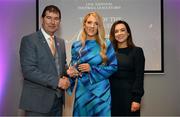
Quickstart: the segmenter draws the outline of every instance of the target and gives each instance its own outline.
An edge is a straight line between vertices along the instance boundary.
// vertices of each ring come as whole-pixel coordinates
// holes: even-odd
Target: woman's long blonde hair
[[[80,49],[81,51],[83,47],[84,49],[86,38],[87,40],[87,35],[85,30],[84,27],[86,22],[89,17],[90,16],[94,16],[97,20],[98,23],[97,34],[95,37],[95,38],[97,42],[100,46],[100,56],[102,57],[103,63],[104,64],[106,63],[108,58],[107,58],[106,54],[107,48],[105,40],[105,31],[102,18],[97,12],[91,12],[87,14],[84,18],[82,23],[83,23],[82,29],[83,28],[80,38],[82,43],[82,48]]]

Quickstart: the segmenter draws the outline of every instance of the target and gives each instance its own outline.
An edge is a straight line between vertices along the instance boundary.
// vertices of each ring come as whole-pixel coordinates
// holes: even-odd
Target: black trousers
[[[24,111],[26,112],[25,115],[28,116],[43,116],[41,117],[48,116],[59,116],[57,117],[62,116],[63,101],[62,97],[60,98],[57,97],[57,95],[54,101],[54,103],[50,111],[51,112],[46,113],[42,113],[30,111]]]

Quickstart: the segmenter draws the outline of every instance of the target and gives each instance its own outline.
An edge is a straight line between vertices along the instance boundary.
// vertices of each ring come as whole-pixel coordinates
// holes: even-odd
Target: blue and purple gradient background
[[[19,60],[19,49],[20,43],[22,36],[26,35],[35,31],[36,31],[36,0],[0,0],[0,115],[18,115],[18,108],[22,87],[22,83],[23,79],[21,73],[20,65]],[[165,74],[161,75],[145,75],[145,93],[143,101],[142,115],[152,116],[153,115],[159,116],[172,115],[176,116],[180,115],[180,106],[179,102],[180,96],[179,88],[180,76],[180,54],[179,49],[180,39],[180,0],[164,0],[164,50]]]
[[[34,0],[0,0],[0,116],[8,114],[9,115],[16,115],[17,111],[18,110],[14,110],[14,108],[18,108],[18,106],[20,95],[22,84],[22,78],[20,66],[19,61],[19,47],[22,36],[32,32],[36,31],[36,1]]]

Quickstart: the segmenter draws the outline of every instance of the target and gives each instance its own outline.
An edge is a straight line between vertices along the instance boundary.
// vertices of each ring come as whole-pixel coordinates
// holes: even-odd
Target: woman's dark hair
[[[110,36],[109,37],[112,43],[115,50],[116,52],[118,48],[117,46],[117,42],[118,43],[116,39],[115,38],[115,29],[116,25],[120,24],[124,24],[127,30],[127,31],[129,34],[127,41],[127,46],[131,48],[136,46],[135,45],[134,43],[133,43],[131,31],[129,26],[125,21],[119,20],[115,22],[114,22],[112,26],[111,25]]]
[[[57,6],[51,5],[47,6],[46,6],[43,11],[42,14],[43,19],[44,18],[46,14],[46,11],[57,13],[59,14],[59,19],[61,19],[61,11],[60,10]]]

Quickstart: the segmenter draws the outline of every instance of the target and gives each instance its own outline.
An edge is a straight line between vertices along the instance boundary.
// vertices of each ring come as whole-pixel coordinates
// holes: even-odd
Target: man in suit
[[[23,89],[20,102],[20,108],[25,110],[27,116],[62,116],[62,110],[64,99],[64,90],[68,88],[70,84],[69,80],[66,76],[66,59],[65,44],[63,39],[59,39],[53,34],[58,30],[61,20],[61,13],[58,7],[52,5],[48,5],[44,10],[41,17],[42,24],[42,28],[38,31],[32,34],[23,37],[21,41],[20,52],[20,61],[23,75],[24,79]]]

